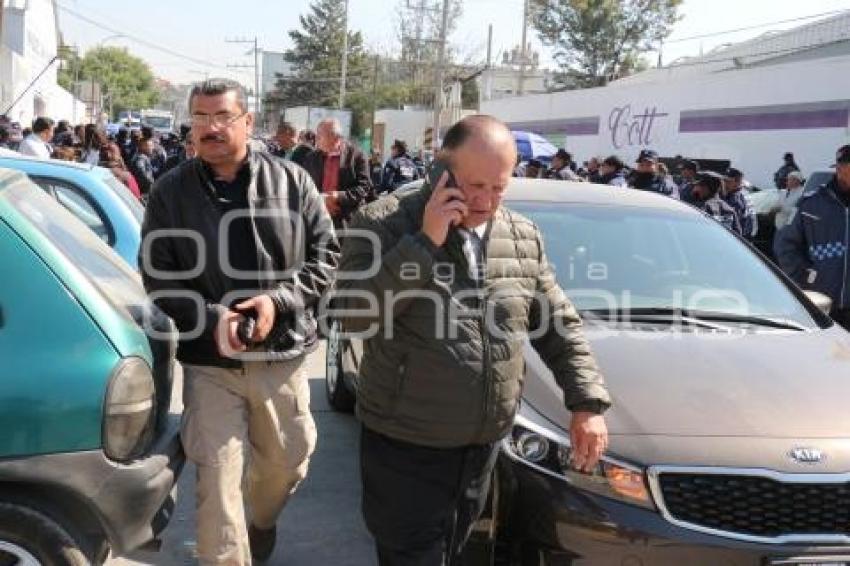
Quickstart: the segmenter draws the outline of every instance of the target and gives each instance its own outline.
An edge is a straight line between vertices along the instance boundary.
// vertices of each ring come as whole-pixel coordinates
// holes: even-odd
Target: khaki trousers
[[[284,362],[246,362],[241,370],[189,365],[184,365],[184,410],[182,424],[182,439],[187,457],[197,466],[197,550],[200,563],[233,566],[251,566],[251,560],[242,487],[246,452],[249,458],[245,500],[250,508],[252,524],[262,529],[271,528],[291,495],[306,475],[310,458],[316,443],[316,428],[309,409],[309,388],[303,358]]]

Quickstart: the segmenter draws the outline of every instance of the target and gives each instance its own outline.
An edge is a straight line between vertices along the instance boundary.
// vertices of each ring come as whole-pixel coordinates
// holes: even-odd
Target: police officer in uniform
[[[679,186],[680,199],[684,202],[691,204],[696,204],[696,200],[692,194],[693,188],[697,174],[699,170],[699,165],[696,161],[690,160],[686,160],[680,165],[681,179]]]
[[[743,173],[738,169],[730,167],[725,174],[724,185],[721,198],[735,210],[741,223],[742,235],[748,240],[752,241],[756,234],[758,229],[757,219],[754,210],[745,197],[742,190]]]
[[[401,186],[412,181],[421,178],[419,170],[416,164],[408,153],[406,142],[396,139],[391,147],[391,157],[385,165],[382,177],[381,189],[380,193],[390,193]]]
[[[679,195],[678,187],[666,176],[661,174],[658,168],[659,158],[657,152],[649,149],[645,149],[640,152],[637,161],[637,167],[630,176],[628,180],[631,187],[641,190],[651,191],[678,199]]]
[[[816,189],[807,191],[801,196],[790,224],[781,229],[776,238],[775,251],[779,265],[801,288],[820,292],[830,297],[833,302],[832,318],[850,331],[850,275],[848,271],[850,248],[850,144],[837,149],[834,177],[826,184]]]
[[[693,205],[734,233],[741,234],[741,227],[737,213],[732,207],[721,199],[719,195],[723,178],[719,174],[710,171],[703,171],[696,174],[691,184],[691,196]]]

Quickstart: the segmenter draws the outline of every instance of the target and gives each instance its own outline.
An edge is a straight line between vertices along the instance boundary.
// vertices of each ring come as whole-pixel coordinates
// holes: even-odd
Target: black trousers
[[[459,555],[486,503],[492,473],[498,454],[498,443],[449,449],[430,448],[392,439],[363,427],[361,437],[362,510],[367,527],[375,539],[379,566],[447,566],[459,564]]]

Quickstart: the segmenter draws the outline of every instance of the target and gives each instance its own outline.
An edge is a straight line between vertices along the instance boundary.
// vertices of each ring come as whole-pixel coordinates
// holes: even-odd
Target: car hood
[[[628,436],[739,437],[767,437],[787,439],[849,438],[850,433],[850,335],[835,324],[831,329],[807,331],[774,331],[722,337],[699,334],[610,330],[586,327],[585,331],[605,378],[614,404],[605,417],[611,434]],[[526,345],[527,368],[523,399],[553,423],[568,423],[569,416],[552,375],[532,348]]]

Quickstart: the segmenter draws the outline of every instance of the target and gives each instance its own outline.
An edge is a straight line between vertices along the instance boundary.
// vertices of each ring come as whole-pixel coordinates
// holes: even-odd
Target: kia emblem
[[[789,455],[791,459],[800,464],[816,464],[821,462],[825,459],[826,455],[817,448],[807,447],[797,447],[790,451]]]

